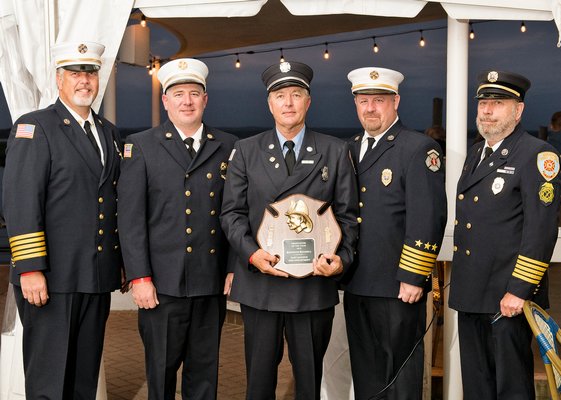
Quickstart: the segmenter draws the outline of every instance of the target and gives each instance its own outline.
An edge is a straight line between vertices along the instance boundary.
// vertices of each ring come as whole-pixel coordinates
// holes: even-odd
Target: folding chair
[[[561,400],[561,360],[558,352],[561,341],[561,333],[557,324],[544,310],[532,301],[526,300],[523,309],[526,318],[537,341],[545,368],[550,393],[553,400]]]

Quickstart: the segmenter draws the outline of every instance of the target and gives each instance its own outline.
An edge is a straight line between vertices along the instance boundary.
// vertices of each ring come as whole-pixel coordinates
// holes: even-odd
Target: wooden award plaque
[[[260,226],[257,233],[257,241],[261,248],[280,259],[275,268],[287,272],[291,277],[302,278],[312,274],[313,270],[312,262],[322,254],[331,254],[335,253],[342,237],[341,230],[336,220],[330,205],[322,201],[300,194],[293,194],[280,201],[271,204],[266,209]]]

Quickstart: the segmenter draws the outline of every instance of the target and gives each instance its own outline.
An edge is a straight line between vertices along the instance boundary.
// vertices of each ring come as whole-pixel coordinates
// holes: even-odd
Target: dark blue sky
[[[445,103],[446,87],[446,29],[423,32],[427,44],[423,49],[418,44],[420,36],[418,32],[395,36],[378,38],[379,53],[373,54],[371,37],[413,30],[445,26],[446,20],[306,39],[248,48],[231,49],[219,54],[256,50],[285,48],[284,55],[287,60],[295,60],[310,64],[315,74],[312,84],[312,104],[307,121],[308,125],[317,128],[359,128],[346,74],[352,69],[367,66],[376,66],[397,69],[405,75],[405,80],[400,87],[401,100],[399,114],[407,126],[422,130],[431,125],[433,97],[442,97]],[[543,22],[526,22],[527,33],[520,33],[520,21],[474,23],[476,38],[469,43],[469,96],[473,96],[476,87],[475,76],[482,69],[511,70],[527,76],[533,83],[527,95],[523,123],[527,130],[537,130],[540,125],[547,125],[552,113],[561,109],[561,50],[556,47],[558,33],[553,21]],[[268,66],[279,61],[280,53],[276,51],[269,53],[248,55],[240,54],[242,68],[234,68],[235,56],[203,59],[209,67],[210,73],[208,80],[209,103],[204,119],[209,125],[222,128],[269,127],[273,123],[266,104],[266,93],[260,79],[261,73]],[[146,69],[120,64],[118,68],[117,78],[118,96],[117,110],[118,126],[125,128],[139,128],[150,126],[151,79]],[[178,45],[174,38],[156,26],[152,26],[152,52],[165,59],[176,51]],[[325,49],[323,45],[304,49],[285,50],[292,45],[321,43],[344,39],[365,38],[369,39],[329,45],[330,59],[324,61],[323,54]],[[11,124],[3,96],[0,96],[0,128],[8,128]],[[469,100],[469,129],[474,129],[475,100]]]

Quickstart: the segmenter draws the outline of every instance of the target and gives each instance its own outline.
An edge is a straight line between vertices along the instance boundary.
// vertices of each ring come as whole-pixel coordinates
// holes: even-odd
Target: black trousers
[[[419,302],[412,304],[405,303],[396,298],[371,297],[355,295],[345,292],[344,307],[355,396],[356,400],[366,400],[371,399],[390,383],[413,349],[415,344],[424,334],[426,319],[426,296]],[[378,399],[415,400],[422,398],[424,362],[424,346],[422,340],[412,356],[407,362],[394,382]]]
[[[67,294],[49,293],[49,302],[43,307],[32,306],[23,297],[21,287],[13,286],[20,318],[23,326],[23,355],[25,378],[26,399],[75,400],[95,400],[106,324],[110,308],[110,293],[98,294],[72,293]]]
[[[292,313],[288,312],[274,312],[256,309],[241,304],[242,317],[244,322],[245,350],[247,377],[247,389],[246,400],[274,400],[277,381],[278,366],[282,360],[284,348],[284,338],[286,338],[289,358],[291,363],[295,380],[295,399],[300,400],[309,400],[320,399],[320,389],[322,376],[323,358],[327,349],[331,334],[334,311],[333,307],[324,310]]]
[[[144,344],[146,369],[148,388],[148,399],[153,400],[175,400],[175,394],[178,369],[183,363],[181,392],[183,400],[207,400],[216,399],[217,394],[219,349],[221,332],[226,310],[226,297],[222,295],[194,297],[176,297],[157,294],[160,304],[154,309],[139,309],[138,316],[139,331]]]
[[[510,318],[504,317],[493,324],[489,323],[493,315],[458,312],[458,325],[464,400],[526,400],[535,398],[534,383],[533,357],[531,348],[532,332],[523,314]]]

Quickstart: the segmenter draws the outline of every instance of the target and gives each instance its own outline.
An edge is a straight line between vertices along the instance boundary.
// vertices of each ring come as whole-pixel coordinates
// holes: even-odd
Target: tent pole
[[[453,229],[453,223],[455,216],[456,185],[460,176],[466,154],[467,144],[468,52],[468,40],[469,26],[468,21],[461,21],[448,17],[447,44],[447,60],[446,129],[447,133],[446,146],[446,187],[448,202],[448,221],[445,235],[452,241]],[[445,298],[443,357],[444,367],[443,389],[444,399],[462,399],[462,389],[457,322],[457,316],[455,311],[447,307],[449,288],[445,293]],[[445,284],[450,282],[450,262],[445,269]]]

